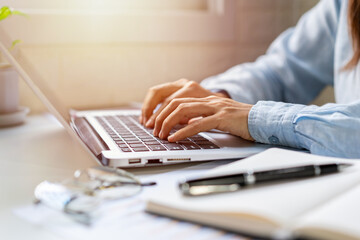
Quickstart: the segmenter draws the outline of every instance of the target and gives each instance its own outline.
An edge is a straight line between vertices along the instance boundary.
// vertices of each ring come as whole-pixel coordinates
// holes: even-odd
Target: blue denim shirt
[[[265,55],[258,58],[255,63],[240,64],[219,75],[204,80],[201,85],[211,90],[225,90],[235,100],[246,103],[255,104],[250,111],[248,121],[250,134],[257,142],[307,149],[316,154],[353,158],[360,158],[360,65],[350,70],[342,70],[353,54],[353,50],[347,22],[347,0],[323,0],[304,15],[299,21],[296,27],[288,30],[283,33],[274,41]],[[322,106],[312,106],[304,105],[310,103],[326,85],[334,85],[336,103]]]

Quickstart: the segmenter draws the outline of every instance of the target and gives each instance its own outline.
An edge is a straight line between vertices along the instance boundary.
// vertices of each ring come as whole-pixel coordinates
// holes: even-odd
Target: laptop
[[[152,129],[147,129],[139,123],[138,118],[140,114],[140,110],[101,110],[79,111],[68,109],[56,98],[56,94],[48,87],[46,82],[35,69],[31,62],[18,50],[10,51],[11,41],[2,28],[0,28],[0,50],[17,71],[22,78],[29,86],[49,110],[60,122],[74,139],[80,147],[84,148],[89,156],[100,164],[105,166],[126,168],[174,164],[180,163],[202,161],[244,158],[269,148],[269,145],[260,144],[247,141],[235,136],[216,130],[201,133],[178,142],[173,143],[157,138],[152,135]],[[173,129],[171,133],[176,131],[182,127],[178,126]]]

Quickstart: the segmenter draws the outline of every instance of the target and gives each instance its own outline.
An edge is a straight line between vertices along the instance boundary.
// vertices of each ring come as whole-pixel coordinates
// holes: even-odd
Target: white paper
[[[251,169],[255,170],[320,163],[331,162],[349,162],[355,165],[347,169],[340,173],[331,174],[326,176],[315,177],[304,179],[260,186],[242,190],[233,193],[229,193],[196,197],[188,197],[184,196],[174,187],[166,189],[163,194],[168,194],[166,199],[157,197],[162,193],[155,194],[149,198],[149,201],[166,206],[196,212],[248,213],[249,214],[262,216],[276,223],[280,226],[286,226],[292,222],[292,220],[321,205],[330,199],[353,187],[360,182],[360,161],[331,158],[323,157],[309,154],[273,148],[249,158],[232,163],[209,171],[206,175],[213,175],[226,174],[244,171]]]
[[[299,219],[298,224],[295,228],[307,228],[307,227],[327,230],[330,232],[332,231],[339,232],[345,235],[356,236],[360,239],[360,206],[359,208],[360,200],[360,184],[355,187],[328,202],[314,211],[308,214],[303,218]]]

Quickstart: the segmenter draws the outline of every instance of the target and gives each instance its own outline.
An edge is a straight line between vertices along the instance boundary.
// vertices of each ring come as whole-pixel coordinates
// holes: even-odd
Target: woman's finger
[[[183,79],[177,81],[163,84],[150,88],[145,98],[142,109],[141,123],[144,124],[148,121],[149,117],[152,115],[154,110],[158,104],[162,102],[169,96],[173,93],[182,88],[188,81],[189,80]]]
[[[154,131],[153,131],[155,136],[157,136],[161,128],[162,123],[169,114],[173,111],[182,103],[196,102],[200,101],[200,100],[192,98],[176,98],[169,101],[171,102],[165,105],[167,106],[162,106],[162,109],[160,109],[150,117],[152,118]]]
[[[157,111],[157,114],[156,119],[154,121],[154,129],[153,134],[157,137],[161,129],[163,122],[179,105],[183,103],[189,103],[202,101],[204,100],[193,98],[178,98],[174,99],[158,113]]]
[[[160,107],[155,111],[157,112],[154,112],[144,124],[145,124],[145,127],[149,128],[153,128],[155,124],[155,120],[157,117],[163,110],[171,101],[170,98],[166,98],[162,103]]]
[[[148,119],[152,114],[157,105],[163,101],[169,94],[169,92],[176,91],[170,84],[168,85],[164,85],[151,88],[148,92],[145,98],[142,109],[142,115],[141,119],[142,121],[142,125],[146,123]]]
[[[174,134],[168,137],[168,141],[171,142],[176,142],[199,133],[202,132],[217,128],[218,124],[218,118],[215,113],[215,115],[208,116],[194,122],[195,123],[190,124],[174,133]]]
[[[202,119],[204,117],[194,117],[196,118],[189,119],[187,123],[190,124],[191,124]]]
[[[193,103],[182,103],[173,111],[166,117],[162,123],[158,136],[163,139],[167,138],[172,128],[181,122],[182,119],[187,118],[192,118],[202,116],[208,116],[214,114],[214,112],[212,108],[207,104],[203,102],[197,102]]]
[[[165,99],[159,109],[154,113],[152,115],[146,123],[145,126],[148,128],[153,128],[155,125],[155,120],[162,112],[168,105],[172,100],[180,98],[184,98],[191,97],[194,95],[192,91],[188,88],[187,87],[183,87],[175,92]]]

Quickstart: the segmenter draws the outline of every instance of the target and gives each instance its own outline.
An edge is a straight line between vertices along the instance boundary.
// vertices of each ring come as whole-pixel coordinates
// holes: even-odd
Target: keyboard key
[[[207,140],[198,140],[194,141],[196,144],[200,145],[213,144],[212,142],[206,139]]]
[[[120,136],[125,139],[132,138],[136,138],[136,136],[132,134],[124,134]]]
[[[204,144],[202,145],[198,145],[203,149],[219,149],[219,147],[217,145],[213,144]]]
[[[139,139],[134,136],[131,137],[124,137],[122,138],[126,141],[132,141],[137,140]]]
[[[126,148],[129,147],[125,144],[119,144],[117,145],[121,148]]]
[[[138,140],[133,140],[129,141],[126,141],[127,144],[142,144],[142,142]]]
[[[184,150],[181,146],[175,143],[170,143],[168,144],[164,144],[165,147],[170,150]]]
[[[160,143],[154,138],[151,138],[147,139],[140,139],[144,142],[155,142]]]
[[[141,143],[129,143],[129,146],[132,148],[136,148],[145,147],[145,145]]]
[[[187,150],[192,150],[201,149],[199,146],[193,143],[184,143],[180,145],[182,145],[182,147],[183,147]]]
[[[140,140],[136,138],[124,138],[124,141],[127,142],[140,142]]]
[[[154,140],[150,141],[145,142],[145,141],[143,142],[147,145],[161,145],[158,141]]]
[[[132,132],[138,134],[143,134],[144,132],[144,130],[140,128],[131,128]]]
[[[161,145],[149,145],[148,148],[149,146],[150,150],[155,151],[166,151],[167,149]]]
[[[120,147],[121,151],[126,152],[132,152],[130,148],[121,148]]]
[[[147,133],[143,133],[136,135],[140,138],[146,139],[153,138],[151,139],[155,138]]]
[[[195,135],[188,138],[195,141],[204,140],[209,141],[207,139],[199,135]]]
[[[128,137],[135,137],[135,135],[129,132],[130,133],[125,134],[121,134],[121,135],[123,138]]]
[[[142,148],[133,148],[133,151],[136,152],[141,152],[148,151],[150,150],[145,147]]]
[[[194,143],[192,141],[188,140],[180,140],[182,141],[178,141],[177,143],[181,144],[185,144]]]
[[[123,130],[119,131],[115,130],[118,132],[119,135],[124,136],[133,136],[133,135],[130,131],[126,130]]]

